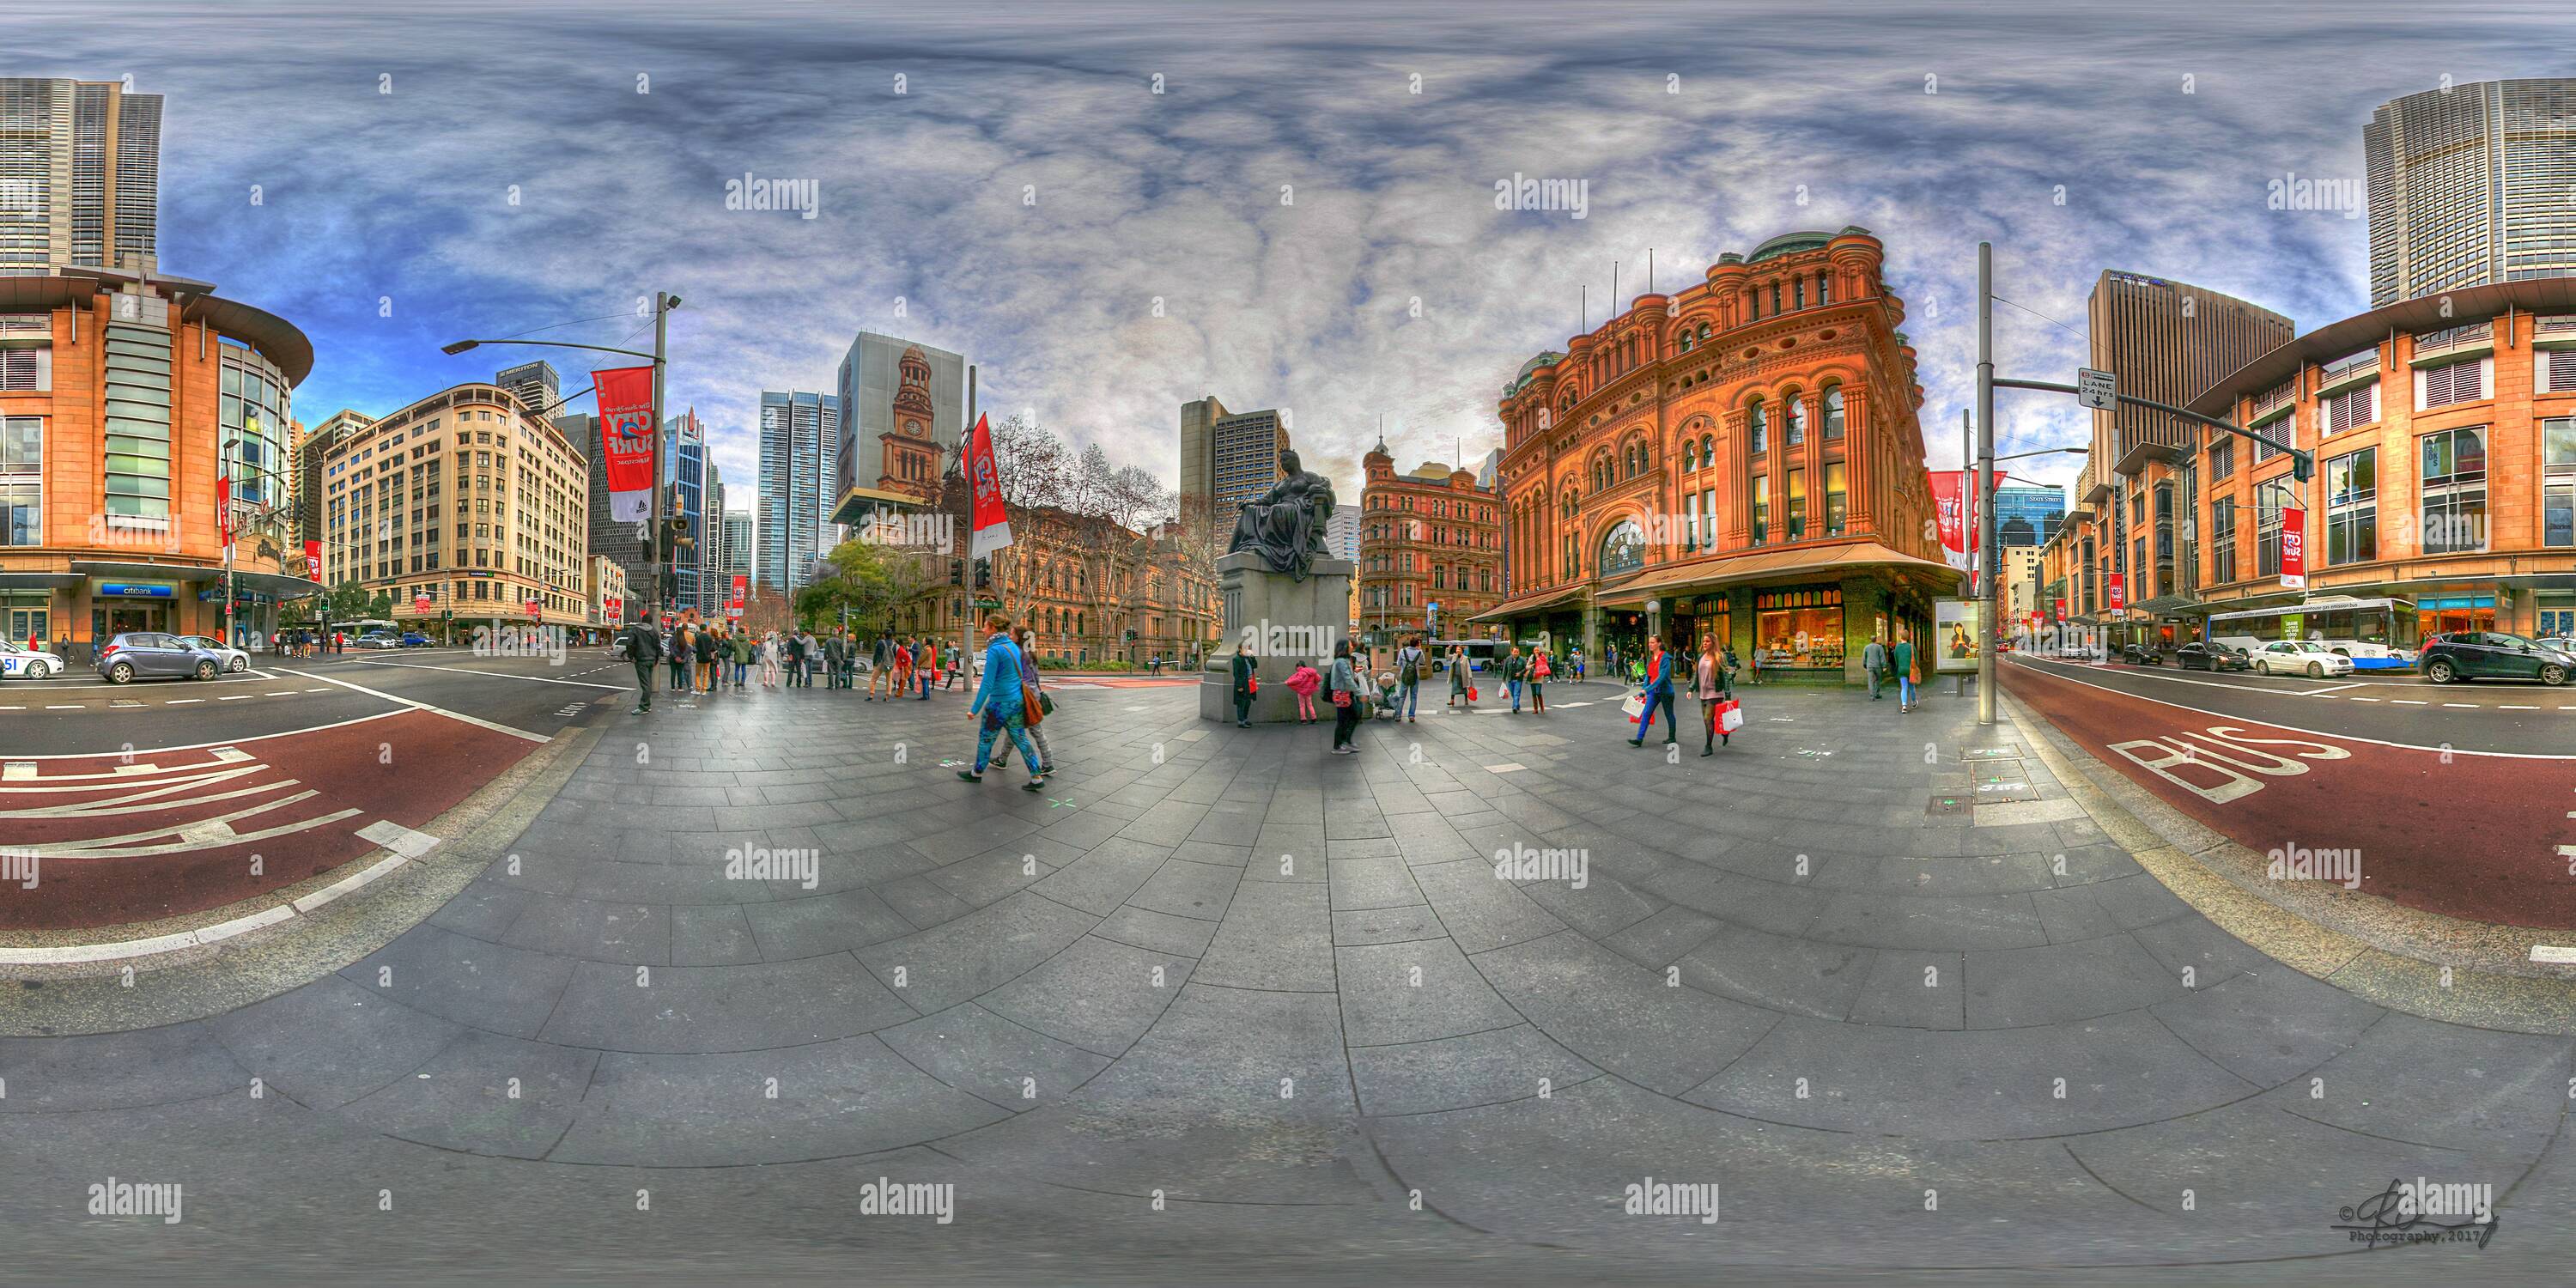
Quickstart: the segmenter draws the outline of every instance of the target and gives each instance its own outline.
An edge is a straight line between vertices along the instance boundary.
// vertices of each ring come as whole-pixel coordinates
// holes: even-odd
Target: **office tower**
[[[2567,276],[2576,272],[2576,130],[2576,78],[2476,82],[2402,96],[2378,107],[2364,128],[2373,307],[2454,289],[2516,279]]]
[[[863,331],[856,336],[838,369],[837,395],[843,432],[826,459],[831,484],[822,509],[827,518],[852,488],[895,490],[926,497],[935,495],[948,453],[954,452],[966,427],[968,365],[962,355],[899,338]]]
[[[1360,505],[1356,503],[1338,503],[1327,522],[1327,547],[1333,558],[1356,562],[1359,557],[1362,526]]]
[[[127,93],[121,83],[32,78],[0,78],[0,275],[44,274],[56,267],[106,268],[145,275],[157,274],[157,190],[161,95]]]
[[[559,374],[548,361],[539,360],[508,368],[496,374],[493,382],[512,393],[530,412],[551,416],[561,399]]]
[[[2053,486],[1998,484],[1993,495],[1999,545],[2008,546],[2043,546],[2055,533],[2066,513],[2064,488]]]
[[[689,543],[677,546],[666,564],[673,574],[666,598],[678,607],[705,610],[706,600],[699,575],[705,540],[706,488],[709,469],[701,426],[692,410],[666,421],[664,450],[674,491],[674,513],[684,521]]]
[[[1241,503],[1267,492],[1279,478],[1282,456],[1290,450],[1289,433],[1277,410],[1230,413],[1214,395],[1181,405],[1179,431],[1181,516],[1191,538],[1209,547],[1231,530]]]
[[[821,534],[831,510],[825,466],[835,459],[840,438],[840,400],[835,394],[767,391],[761,395],[755,582],[791,595],[810,581],[813,560],[826,551]]]
[[[723,568],[729,579],[732,575],[749,575],[752,571],[754,519],[750,510],[723,510],[721,530],[721,548],[723,556]]]

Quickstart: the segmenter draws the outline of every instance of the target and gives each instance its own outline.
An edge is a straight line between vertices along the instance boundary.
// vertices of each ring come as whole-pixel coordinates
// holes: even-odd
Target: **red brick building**
[[[1595,656],[1613,640],[1629,653],[1653,633],[1677,644],[1712,632],[1772,678],[1858,681],[1862,648],[1874,633],[1928,628],[1933,596],[1956,593],[1959,577],[1939,561],[1912,350],[1899,330],[1904,305],[1881,280],[1882,244],[1864,229],[1776,236],[1747,256],[1730,252],[1681,292],[1642,294],[1600,327],[1526,363],[1497,406],[1506,441],[1499,482],[1505,514],[1508,600],[1480,615],[1525,643],[1544,634],[1559,653],[1578,643]]]
[[[1398,475],[1383,441],[1364,457],[1358,585],[1360,626],[1373,645],[1384,646],[1405,635],[1429,632],[1443,638],[1489,634],[1494,627],[1468,624],[1503,599],[1501,504],[1492,490],[1478,487],[1475,472],[1431,461],[1411,472]]]

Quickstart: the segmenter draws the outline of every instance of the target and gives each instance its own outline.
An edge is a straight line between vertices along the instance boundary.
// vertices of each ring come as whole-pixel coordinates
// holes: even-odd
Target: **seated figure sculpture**
[[[1308,574],[1313,559],[1327,555],[1327,524],[1336,502],[1330,481],[1321,475],[1304,471],[1294,450],[1282,454],[1282,477],[1268,493],[1243,503],[1228,551],[1257,550],[1268,567],[1301,582]]]

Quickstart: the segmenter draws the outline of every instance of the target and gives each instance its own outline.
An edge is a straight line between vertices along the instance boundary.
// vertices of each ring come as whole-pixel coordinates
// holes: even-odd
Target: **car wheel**
[[[2553,664],[2542,666],[2538,677],[2544,685],[2555,687],[2563,685],[2568,679],[2567,668]]]
[[[247,666],[247,657],[236,657],[230,660],[228,670],[234,673],[240,673],[245,671]]]
[[[2324,669],[2321,663],[2311,663],[2306,668],[2309,678],[2316,679],[2324,679]]]
[[[107,678],[114,684],[121,685],[129,683],[134,677],[134,671],[130,664],[120,662],[112,665],[109,670]]]
[[[2426,665],[2425,674],[2429,682],[2436,684],[2448,684],[2455,678],[2455,668],[2448,660],[2437,660]]]
[[[194,671],[194,677],[201,681],[211,681],[217,676],[218,668],[212,660],[203,660],[198,663]]]
[[[51,674],[48,666],[43,662],[39,661],[30,663],[25,673],[28,678],[40,680],[47,678]]]

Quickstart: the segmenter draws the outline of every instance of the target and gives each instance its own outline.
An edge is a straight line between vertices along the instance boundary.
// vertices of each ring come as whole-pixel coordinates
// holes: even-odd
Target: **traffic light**
[[[950,569],[950,585],[955,586],[964,586],[964,561],[959,559],[952,559]]]
[[[695,541],[689,533],[687,518],[680,515],[671,515],[664,520],[668,547],[674,555],[682,548],[693,547]]]
[[[2313,475],[2313,457],[2306,453],[2295,453],[2293,459],[2292,476],[2295,481],[2303,483],[2310,481]]]
[[[980,592],[989,590],[991,586],[991,566],[989,557],[978,557],[975,561],[975,589]]]

